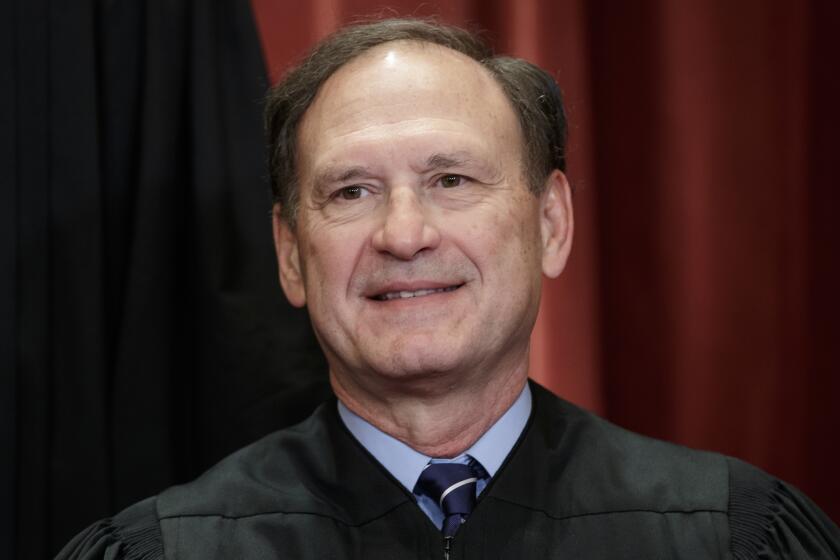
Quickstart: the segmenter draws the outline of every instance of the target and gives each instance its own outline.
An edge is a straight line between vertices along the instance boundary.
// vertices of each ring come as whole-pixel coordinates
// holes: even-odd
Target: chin
[[[377,359],[371,360],[372,369],[382,376],[404,382],[411,380],[421,381],[425,379],[436,379],[451,372],[461,369],[464,364],[458,353],[450,351],[432,351],[432,347],[427,346],[420,348],[402,348],[397,351],[389,352]]]

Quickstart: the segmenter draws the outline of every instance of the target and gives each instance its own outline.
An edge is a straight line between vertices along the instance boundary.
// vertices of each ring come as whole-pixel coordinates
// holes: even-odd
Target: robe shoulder
[[[165,558],[159,521],[156,512],[156,497],[151,497],[127,508],[114,517],[98,521],[80,533],[65,546],[56,557],[57,560],[157,560]]]
[[[562,497],[541,502],[539,508],[558,519],[595,518],[600,515],[631,515],[637,511],[688,521],[696,512],[698,520],[708,515],[722,520],[722,546],[734,559],[811,558],[840,558],[840,528],[807,497],[794,487],[743,461],[716,453],[696,450],[630,432],[556,397],[537,387],[534,391],[536,403],[544,411],[537,416],[542,424],[534,426],[541,435],[539,447],[521,450],[525,456],[517,458],[526,466],[515,469],[520,473],[525,472],[545,454],[556,457],[553,468],[560,476],[541,479],[535,483],[548,489],[545,494]],[[516,498],[511,492],[507,498],[513,502]]]
[[[728,458],[730,481],[729,514],[730,524],[730,549],[735,560],[760,559],[840,559],[840,528],[806,496],[797,489],[740,460]]]

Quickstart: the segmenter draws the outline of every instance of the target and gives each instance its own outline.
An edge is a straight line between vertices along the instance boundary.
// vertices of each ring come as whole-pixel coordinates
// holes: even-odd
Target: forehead
[[[437,45],[398,41],[378,46],[343,66],[324,83],[302,120],[299,130],[300,172],[305,175],[307,169],[340,156],[355,146],[362,150],[367,142],[387,137],[394,143],[417,141],[454,143],[444,148],[482,151],[494,157],[493,153],[521,144],[518,121],[511,105],[500,86],[485,68],[465,55]]]

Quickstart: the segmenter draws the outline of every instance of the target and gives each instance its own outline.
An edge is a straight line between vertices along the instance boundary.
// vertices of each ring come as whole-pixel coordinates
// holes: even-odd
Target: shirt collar
[[[431,458],[418,452],[402,442],[380,430],[348,409],[342,402],[338,400],[338,411],[342,420],[350,432],[375,459],[410,492],[414,489],[421,472]],[[527,383],[512,406],[463,454],[471,456],[481,464],[491,477],[495,475],[521,434],[530,416],[532,404],[530,388]]]

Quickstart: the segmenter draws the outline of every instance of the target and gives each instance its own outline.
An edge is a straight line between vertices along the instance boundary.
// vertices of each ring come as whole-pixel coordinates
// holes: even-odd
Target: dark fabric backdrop
[[[278,288],[271,241],[268,188],[264,179],[261,104],[267,81],[249,4],[242,0],[118,2],[23,0],[2,4],[0,17],[2,52],[0,235],[0,370],[2,377],[0,558],[48,558],[82,527],[170,484],[189,479],[230,451],[265,432],[301,419],[326,393],[325,370],[303,312],[289,308]]]
[[[0,7],[0,446],[0,558],[46,558],[82,527],[174,482],[191,478],[229,451],[270,430],[294,422],[326,395],[324,367],[303,313],[288,308],[278,287],[271,250],[259,102],[267,82],[249,7],[244,0],[119,2],[15,0]],[[456,0],[444,2],[389,1],[391,15],[440,15],[445,21],[482,26],[499,49],[528,58],[555,72],[567,95],[571,122],[570,176],[576,187],[576,242],[569,268],[560,280],[548,282],[533,346],[532,375],[557,392],[634,430],[743,457],[805,489],[835,520],[840,519],[840,458],[835,440],[840,427],[840,352],[836,158],[840,91],[835,61],[840,48],[840,5],[830,1],[714,0],[608,2],[603,0]],[[308,3],[253,0],[270,75],[275,78],[321,36],[359,15],[383,10],[383,3],[369,0],[314,0]]]

